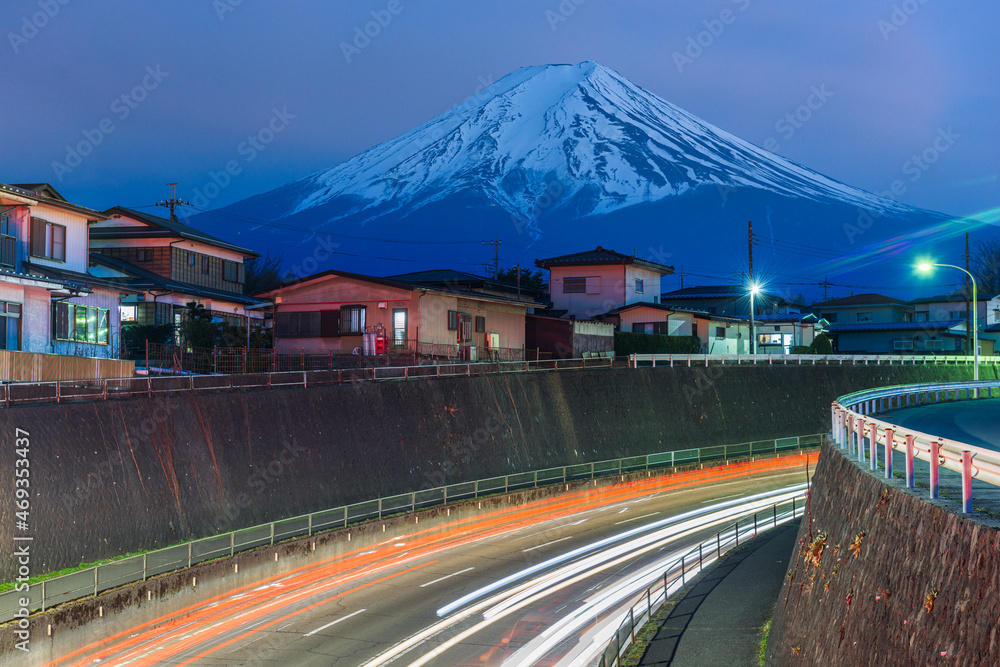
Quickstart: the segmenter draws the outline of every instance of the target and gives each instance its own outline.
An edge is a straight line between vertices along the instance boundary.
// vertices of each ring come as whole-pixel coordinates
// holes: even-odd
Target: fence
[[[92,379],[121,377],[131,375],[134,371],[134,362],[115,359],[17,351],[11,350],[0,350],[0,381],[9,382],[26,382],[53,381],[67,379]]]
[[[945,401],[962,399],[963,391],[967,400],[993,395],[995,389],[1000,393],[1000,380],[969,382],[903,385],[858,392],[839,397],[831,406],[833,440],[850,455],[857,454],[859,462],[864,463],[867,457],[871,470],[877,470],[879,442],[882,443],[885,478],[890,479],[893,473],[892,452],[897,449],[905,452],[905,475],[907,488],[914,488],[914,458],[929,462],[929,481],[930,497],[935,500],[939,495],[939,468],[943,467],[962,474],[963,512],[972,512],[972,495],[971,480],[975,478],[1000,487],[1000,452],[942,438],[937,436],[899,427],[870,416],[889,409],[921,405],[921,396],[925,404]]]
[[[90,596],[121,586],[147,580],[148,578],[281,541],[313,535],[318,532],[346,527],[352,524],[481,497],[542,486],[653,469],[777,453],[819,446],[823,435],[810,435],[755,442],[674,451],[538,470],[449,485],[349,505],[242,529],[211,537],[199,539],[37,582],[30,585],[27,594],[10,590],[0,594],[0,624],[18,617],[20,597],[28,597],[28,612],[43,611],[55,605]]]
[[[707,354],[634,354],[629,356],[630,367],[637,368],[641,366],[707,366],[711,364],[722,365],[760,364],[777,365],[877,365],[971,365],[975,363],[975,356],[944,355],[828,355],[794,354],[778,355],[770,354],[744,355]],[[980,364],[1000,364],[1000,356],[979,357]]]
[[[750,515],[719,531],[710,538],[702,542],[665,568],[661,577],[638,597],[638,601],[630,607],[624,619],[601,655],[598,667],[617,667],[622,656],[634,642],[636,630],[641,628],[677,590],[683,587],[689,578],[697,574],[706,566],[719,559],[725,553],[739,545],[741,537],[745,540],[756,536],[761,532],[793,520],[796,516],[798,501],[804,507],[807,493],[803,493],[791,500],[775,504],[766,510],[754,512],[750,520]]]

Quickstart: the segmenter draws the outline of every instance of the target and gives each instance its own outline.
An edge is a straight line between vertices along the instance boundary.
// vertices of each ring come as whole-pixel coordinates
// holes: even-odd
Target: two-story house
[[[107,218],[101,213],[69,202],[48,184],[0,185],[0,319],[0,346],[4,349],[96,357],[117,357],[119,299],[128,290],[118,282],[90,275],[88,241],[91,226]]]
[[[102,220],[92,226],[90,236],[92,273],[127,282],[137,292],[121,301],[120,310],[122,323],[180,325],[187,313],[187,303],[194,302],[202,305],[215,319],[236,326],[244,325],[259,326],[263,324],[262,302],[244,294],[245,260],[259,256],[254,252],[227,242],[179,222],[124,207],[115,207],[105,211]]]
[[[689,309],[703,311],[713,315],[722,315],[730,317],[748,317],[750,312],[750,294],[747,288],[741,285],[712,285],[684,288],[662,293],[660,303],[677,305]],[[765,292],[759,292],[754,299],[754,310],[756,315],[769,314],[783,314],[797,311],[798,307],[779,296]]]
[[[623,254],[599,246],[593,250],[535,261],[536,266],[549,271],[549,285],[552,311],[566,317],[581,319],[595,318],[617,308],[639,302],[659,303],[661,277],[673,273],[673,267]]]

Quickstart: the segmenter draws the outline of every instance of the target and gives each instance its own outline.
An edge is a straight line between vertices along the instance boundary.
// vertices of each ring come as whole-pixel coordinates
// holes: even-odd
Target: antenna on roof
[[[162,206],[170,209],[170,219],[175,222],[179,221],[175,212],[175,207],[178,205],[192,205],[188,202],[183,200],[176,199],[176,187],[179,183],[167,183],[170,188],[170,199],[168,200],[157,202],[155,206]]]

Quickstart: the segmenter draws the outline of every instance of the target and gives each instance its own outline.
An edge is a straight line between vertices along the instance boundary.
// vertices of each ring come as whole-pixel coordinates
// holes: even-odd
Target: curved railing
[[[963,512],[972,512],[971,480],[975,478],[1000,487],[1000,452],[901,427],[872,416],[889,410],[957,400],[972,400],[1000,395],[1000,380],[982,381],[904,385],[860,391],[842,396],[831,405],[833,441],[850,455],[857,455],[859,462],[868,462],[872,471],[878,468],[880,446],[887,480],[892,477],[892,450],[904,451],[906,459],[906,487],[914,487],[914,459],[929,462],[929,482],[930,498],[939,498],[939,469],[943,467],[962,475]]]

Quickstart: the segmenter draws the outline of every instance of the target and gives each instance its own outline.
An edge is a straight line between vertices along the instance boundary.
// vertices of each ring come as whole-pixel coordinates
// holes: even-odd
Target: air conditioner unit
[[[378,304],[378,308],[381,309],[387,309],[388,305],[388,302],[379,302]]]

